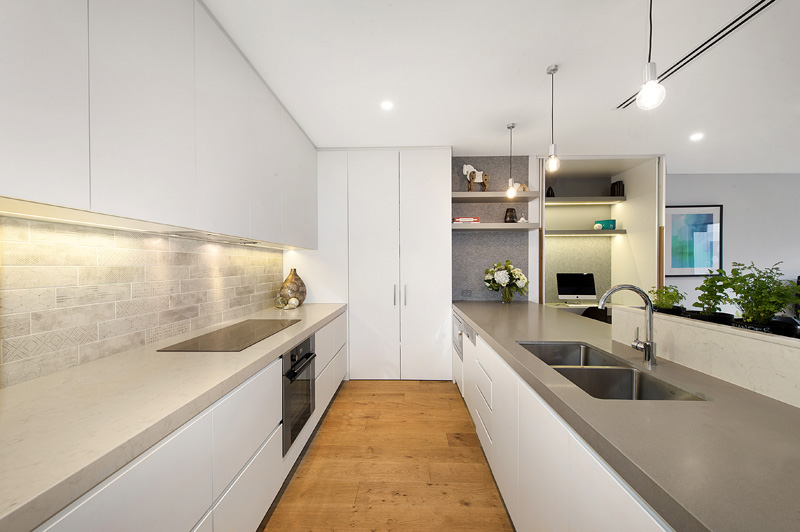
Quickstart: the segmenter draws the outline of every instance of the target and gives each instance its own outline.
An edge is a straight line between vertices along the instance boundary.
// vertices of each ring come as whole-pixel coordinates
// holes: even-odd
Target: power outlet
[[[472,295],[472,290],[461,290],[461,297],[465,297],[464,298],[473,296]]]

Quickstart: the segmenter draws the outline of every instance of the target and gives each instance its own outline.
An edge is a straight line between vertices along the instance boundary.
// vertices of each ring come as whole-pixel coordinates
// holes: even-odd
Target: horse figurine
[[[486,172],[478,171],[471,165],[464,164],[462,170],[463,175],[467,176],[468,183],[468,192],[473,192],[474,183],[480,183],[484,192],[488,190],[489,176]]]

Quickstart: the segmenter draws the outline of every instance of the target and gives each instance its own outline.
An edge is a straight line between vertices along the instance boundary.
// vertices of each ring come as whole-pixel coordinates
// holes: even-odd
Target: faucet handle
[[[636,327],[635,334],[635,341],[638,342],[639,342],[639,327]]]
[[[645,342],[644,342],[639,339],[639,327],[636,327],[636,335],[635,340],[631,343],[631,347],[640,351],[644,351],[645,349]]]

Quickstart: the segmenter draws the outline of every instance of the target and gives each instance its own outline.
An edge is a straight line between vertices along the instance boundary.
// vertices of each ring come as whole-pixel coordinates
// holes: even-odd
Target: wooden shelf
[[[517,192],[517,195],[511,199],[507,198],[504,191],[485,192],[452,192],[452,203],[519,203],[528,202],[539,197],[539,191],[527,191]]]
[[[452,230],[457,231],[477,231],[481,230],[504,231],[530,231],[538,229],[540,227],[538,223],[529,223],[452,223]]]
[[[583,196],[579,197],[545,197],[545,204],[548,206],[569,206],[592,205],[610,205],[622,203],[626,200],[626,196]]]
[[[545,230],[545,236],[605,236],[622,235],[626,234],[626,230],[622,229],[617,230]]]

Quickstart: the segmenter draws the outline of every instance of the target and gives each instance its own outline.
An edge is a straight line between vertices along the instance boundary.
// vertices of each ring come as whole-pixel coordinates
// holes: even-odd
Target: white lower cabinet
[[[584,532],[629,531],[645,532],[671,530],[628,486],[566,424],[481,337],[477,337],[475,345],[466,337],[463,344],[463,375],[464,399],[476,426],[476,431],[498,487],[516,529],[520,532]]]
[[[566,531],[581,532],[630,531],[645,532],[671,530],[667,525],[653,515],[644,502],[561,420],[527,384],[519,382],[519,418],[520,422],[519,445],[519,518],[514,522],[518,532],[541,531],[553,532]]]
[[[79,499],[55,518],[39,528],[36,532],[97,532],[109,530],[119,532],[164,531],[190,531],[211,506],[212,456],[211,415],[208,411],[188,423]]]
[[[525,384],[520,382],[519,387],[519,519],[514,523],[519,532],[559,532],[569,530],[568,511],[568,501],[572,495],[569,491],[569,449],[570,435],[567,429],[545,404],[538,395]]]
[[[327,367],[330,362],[346,342],[347,330],[347,319],[345,314],[342,314],[320,330],[315,335],[315,351],[317,356],[315,360],[315,376],[319,376],[323,369]]]
[[[214,465],[213,496],[216,500],[242,468],[280,423],[282,416],[282,370],[281,359],[277,359],[217,403],[212,412],[214,452]]]
[[[462,360],[454,346],[452,349],[452,360],[453,380],[456,384],[462,396],[464,395],[463,384],[463,364]]]
[[[255,531],[267,512],[271,502],[277,494],[284,480],[282,449],[282,431],[278,427],[235,481],[213,509],[213,532],[230,532]]]

